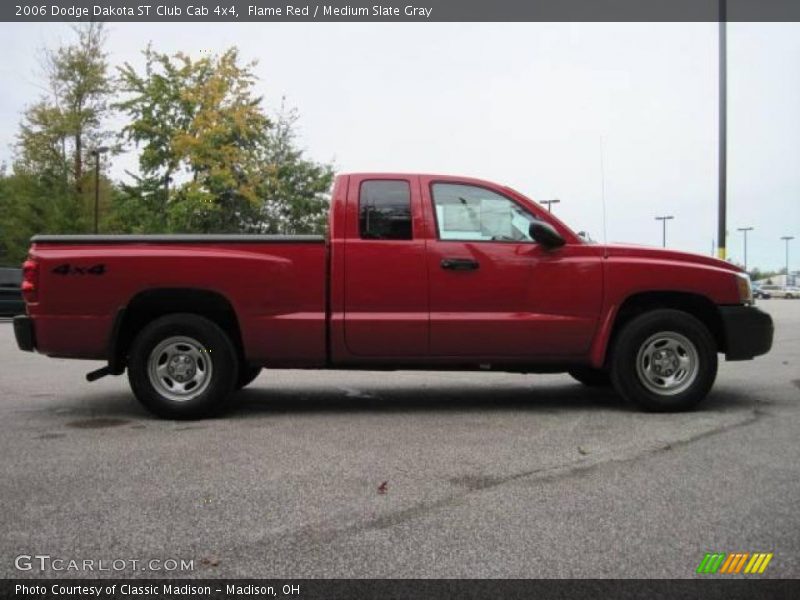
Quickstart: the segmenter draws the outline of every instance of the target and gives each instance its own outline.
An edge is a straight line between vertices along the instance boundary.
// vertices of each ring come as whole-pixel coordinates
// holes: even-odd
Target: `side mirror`
[[[529,229],[529,234],[532,239],[546,248],[556,248],[564,245],[565,241],[561,235],[551,225],[542,221],[536,220],[531,222]]]

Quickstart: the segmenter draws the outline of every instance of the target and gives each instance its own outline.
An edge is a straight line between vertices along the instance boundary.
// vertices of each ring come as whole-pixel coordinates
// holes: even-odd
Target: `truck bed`
[[[37,301],[28,304],[28,311],[36,320],[36,346],[39,351],[49,355],[103,360],[107,355],[115,323],[120,313],[144,301],[166,308],[191,292],[203,291],[227,304],[237,316],[243,350],[249,359],[267,364],[320,365],[325,364],[325,336],[326,250],[324,236],[190,234],[186,235],[38,235],[33,238],[30,255],[39,265],[39,291]]]

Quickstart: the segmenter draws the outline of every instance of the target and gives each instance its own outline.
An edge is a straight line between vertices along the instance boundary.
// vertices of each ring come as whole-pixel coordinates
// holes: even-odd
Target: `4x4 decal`
[[[58,275],[104,275],[106,271],[106,265],[101,263],[90,266],[82,266],[72,265],[68,263],[63,263],[53,268],[51,272]]]

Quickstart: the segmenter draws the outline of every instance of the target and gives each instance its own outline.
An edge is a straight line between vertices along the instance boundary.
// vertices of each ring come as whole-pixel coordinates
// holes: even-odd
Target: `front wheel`
[[[128,376],[131,387],[138,400],[149,410],[161,417],[177,419],[192,419],[205,417],[221,408],[233,389],[238,377],[238,362],[236,352],[227,334],[215,323],[199,315],[180,313],[158,318],[144,327],[131,346],[128,364]]]
[[[646,410],[663,412],[687,410],[696,406],[709,392],[715,380],[717,371],[717,350],[715,341],[706,327],[692,315],[678,310],[661,309],[651,311],[637,317],[625,325],[615,342],[611,358],[611,376],[615,389],[626,399]]]

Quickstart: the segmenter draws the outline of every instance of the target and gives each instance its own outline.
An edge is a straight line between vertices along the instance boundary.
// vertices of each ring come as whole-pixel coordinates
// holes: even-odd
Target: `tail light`
[[[21,290],[24,300],[29,303],[36,302],[38,295],[39,271],[39,265],[35,260],[29,259],[22,264],[23,278],[21,285]]]

